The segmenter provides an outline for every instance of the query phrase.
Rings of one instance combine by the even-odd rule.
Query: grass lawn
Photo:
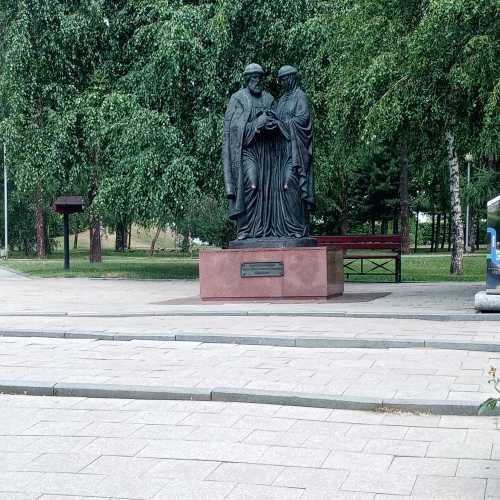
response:
[[[486,263],[486,253],[481,253],[471,254],[464,256],[464,274],[460,276],[449,275],[450,259],[450,254],[420,254],[403,256],[402,261],[402,282],[429,282],[452,281],[485,281]],[[371,276],[350,276],[348,281],[363,281],[367,282],[382,281],[393,281],[393,276]],[[355,271],[360,271],[360,261],[355,261],[351,266]],[[364,270],[371,269],[374,267],[369,262],[364,261]],[[394,270],[394,261],[390,261],[387,265],[389,269]],[[381,260],[376,261],[377,265],[381,263]]]
[[[151,257],[143,255],[141,251],[130,254],[124,254],[107,251],[103,256],[103,262],[99,264],[90,264],[87,256],[84,252],[71,253],[70,258],[70,271],[63,271],[63,255],[57,253],[45,260],[33,258],[11,258],[6,262],[0,263],[0,265],[33,277],[81,277],[104,278],[151,279],[198,279],[198,262],[197,258],[169,256],[159,256]]]
[[[450,255],[444,255],[420,254],[408,256],[403,256],[402,269],[402,277],[403,281],[426,281],[430,282],[443,281],[485,281],[486,277],[486,253],[464,255],[464,274],[461,276],[454,276],[449,274],[450,261],[451,261]]]
[[[111,251],[105,251],[102,264],[89,264],[86,251],[71,252],[71,270],[66,272],[63,269],[63,258],[62,253],[56,253],[46,260],[41,260],[34,258],[24,258],[16,255],[0,265],[34,277],[78,277],[111,278],[146,279],[196,279],[198,275],[198,262],[196,258],[175,256],[167,253],[152,257],[148,256],[147,252],[136,251],[129,253],[118,253]],[[407,282],[416,281],[430,282],[443,281],[485,281],[486,254],[482,253],[467,255],[464,259],[464,274],[458,277],[449,275],[450,256],[441,254],[420,254],[404,256],[402,264],[402,279]],[[349,281],[392,281],[392,277],[377,276],[369,277],[360,277],[352,276]],[[352,266],[359,269],[359,261]]]
[[[439,281],[486,281],[486,253],[481,253],[472,254],[464,256],[464,274],[460,276],[456,276],[450,275],[450,255],[446,254],[419,254],[413,255],[403,255],[403,260],[401,265],[403,282],[420,281],[428,282]],[[348,281],[364,281],[368,282],[377,281],[394,281],[394,277],[389,275],[385,276],[369,276],[350,276]],[[361,266],[360,261],[355,261],[350,265],[354,270],[359,272]],[[364,265],[364,271],[372,269],[374,266],[365,260]],[[393,271],[394,269],[394,261],[390,260],[386,267]],[[379,260],[375,260],[376,264],[380,264],[384,261]],[[381,272],[379,269],[375,272]]]

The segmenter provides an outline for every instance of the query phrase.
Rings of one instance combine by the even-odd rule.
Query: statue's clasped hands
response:
[[[266,111],[266,113],[268,119],[266,124],[265,127],[266,130],[273,130],[277,128],[279,119],[278,118],[276,114],[271,110]]]
[[[261,129],[270,130],[274,130],[277,126],[277,117],[272,110],[267,110],[259,115],[256,119],[256,127],[259,132]]]

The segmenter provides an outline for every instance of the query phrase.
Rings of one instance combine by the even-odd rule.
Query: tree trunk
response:
[[[497,189],[496,191],[497,181],[497,174],[496,169],[497,165],[497,161],[493,154],[490,153],[488,157],[488,167],[492,176],[493,182],[490,183],[489,190],[489,194],[488,198],[490,199],[498,194]]]
[[[434,247],[434,251],[437,252],[439,248],[439,244],[441,227],[441,213],[438,213],[437,217],[436,226],[436,230]]]
[[[448,153],[448,160],[450,175],[450,184],[452,227],[452,251],[450,267],[450,273],[459,275],[463,274],[463,258],[464,246],[463,229],[461,207],[460,197],[459,168],[459,163],[454,141],[454,136],[449,132],[447,133]]]
[[[177,255],[179,254],[180,250],[181,237],[180,233],[176,230],[174,235],[174,239],[175,251]]]
[[[400,203],[401,237],[401,250],[403,254],[410,254],[409,229],[409,206],[408,183],[408,172],[409,168],[408,161],[408,151],[406,142],[403,142],[400,146],[400,157],[399,161],[400,171],[400,183],[399,187]]]
[[[118,222],[115,227],[115,250],[116,252],[120,251],[122,239],[121,234],[121,224],[122,223]]]
[[[150,251],[150,255],[153,256],[154,254],[156,244],[158,239],[161,232],[161,228],[159,225],[154,236],[151,242]]]
[[[89,259],[90,263],[98,263],[102,262],[101,241],[101,236],[100,231],[101,227],[99,218],[96,216],[92,216],[90,222],[90,246]]]
[[[375,221],[373,218],[371,221],[371,234],[374,235],[375,233]]]
[[[52,253],[52,249],[50,239],[50,229],[48,224],[47,223],[46,216],[45,218],[45,226],[44,224],[45,232],[45,247],[46,255],[50,255]]]
[[[448,225],[447,224],[447,216],[445,212],[443,215],[443,229],[441,241],[441,245],[440,247],[442,251],[444,248],[445,243],[446,239],[447,229]]]
[[[450,214],[448,226],[447,246],[447,251],[450,252],[451,250],[451,242],[452,224],[452,218],[451,214]]]
[[[126,240],[126,226],[124,222],[123,221],[119,221],[116,225],[115,234],[115,251],[119,252],[123,252],[125,250]]]
[[[79,234],[77,230],[74,235],[74,239],[73,248],[74,249],[76,250],[78,247],[78,238]]]
[[[419,212],[417,209],[416,215],[415,230],[415,235],[414,250],[415,254],[417,252],[418,244],[418,239],[419,221]]]
[[[477,216],[476,215],[476,211],[475,209],[471,207],[470,209],[469,232],[469,245],[471,253],[476,251],[477,228],[476,221]]]
[[[128,230],[128,234],[127,249],[129,250],[131,249],[131,245],[132,229],[132,223],[129,223]]]
[[[398,217],[394,217],[393,222],[393,227],[392,234],[399,234],[399,221]]]
[[[479,250],[480,248],[480,216],[478,212],[477,217],[475,222],[476,228],[475,232],[476,236],[476,250]]]
[[[347,235],[349,232],[349,228],[350,226],[349,219],[345,216],[343,214],[340,226],[340,229],[341,235]]]
[[[43,200],[43,191],[40,185],[37,189],[36,198],[36,210],[35,221],[36,243],[36,253],[39,258],[46,258],[47,254],[46,234],[45,227],[45,212]]]
[[[387,233],[387,221],[386,219],[382,219],[381,224],[381,234],[386,235]]]
[[[184,233],[182,236],[181,249],[182,253],[186,253],[189,251],[190,245],[190,240],[189,233]]]
[[[433,211],[432,215],[431,234],[431,239],[430,252],[432,253],[434,250],[435,232],[435,214]]]
[[[90,220],[90,238],[89,259],[90,263],[98,263],[102,262],[101,239],[101,226],[99,217],[91,211]],[[92,177],[89,195],[89,207],[97,195],[98,183],[97,173],[96,175],[95,171]],[[98,165],[98,154],[96,151],[94,158],[94,166]]]
[[[339,186],[341,195],[340,208],[340,227],[339,227],[341,235],[346,235],[349,233],[351,220],[350,218],[351,216],[350,204],[351,200],[349,194],[350,191],[349,186],[350,178],[346,175],[342,175],[340,181],[340,186]]]

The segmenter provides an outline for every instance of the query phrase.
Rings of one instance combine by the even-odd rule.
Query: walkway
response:
[[[365,397],[376,402],[376,398],[386,402],[410,402],[414,400],[448,403],[456,401],[470,402],[474,406],[492,395],[493,389],[488,383],[487,371],[492,364],[500,367],[500,354],[459,350],[409,349],[313,349],[307,348],[183,342],[164,342],[148,341],[112,342],[74,339],[0,338],[0,385],[7,385],[6,380],[26,383],[41,382],[56,384],[70,383],[99,385],[138,386],[145,388],[180,387],[190,390],[203,388],[211,391],[224,389],[239,390],[245,393],[266,395],[266,391],[280,391],[298,396],[315,394],[316,399],[333,398],[355,401]]]
[[[79,398],[43,398],[20,396],[0,396],[0,500],[126,500],[279,500],[479,500],[500,498],[500,434],[497,417],[479,418],[374,413],[231,403],[160,401],[98,400]]]
[[[0,281],[9,280],[25,280],[30,279],[19,273],[15,272],[7,269],[1,266],[0,267]]]
[[[472,310],[473,297],[483,284],[348,284],[345,296],[326,302],[201,303],[197,297],[197,282],[159,282],[75,279],[13,280],[0,278],[0,392],[42,394],[52,397],[0,394],[0,500],[161,500],[312,499],[345,500],[467,500],[500,498],[500,435],[497,417],[474,417],[478,403],[494,394],[487,372],[491,364],[500,368],[500,315],[479,315]]]
[[[486,287],[483,283],[405,283],[401,284],[387,283],[365,284],[347,283],[344,296],[325,301],[202,302],[198,299],[199,283],[195,281],[144,281],[83,279],[77,278],[5,280],[0,275],[0,314],[74,315],[110,315],[114,316],[133,315],[224,315],[271,314],[354,315],[359,314],[416,317],[426,317],[430,319],[434,315],[467,319],[461,315],[476,316],[474,309],[474,294]]]

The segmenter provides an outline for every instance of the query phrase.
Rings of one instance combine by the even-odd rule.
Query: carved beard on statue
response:
[[[252,94],[256,96],[260,96],[262,94],[263,90],[263,86],[262,81],[254,79],[255,78],[250,78],[248,81],[248,88]]]

